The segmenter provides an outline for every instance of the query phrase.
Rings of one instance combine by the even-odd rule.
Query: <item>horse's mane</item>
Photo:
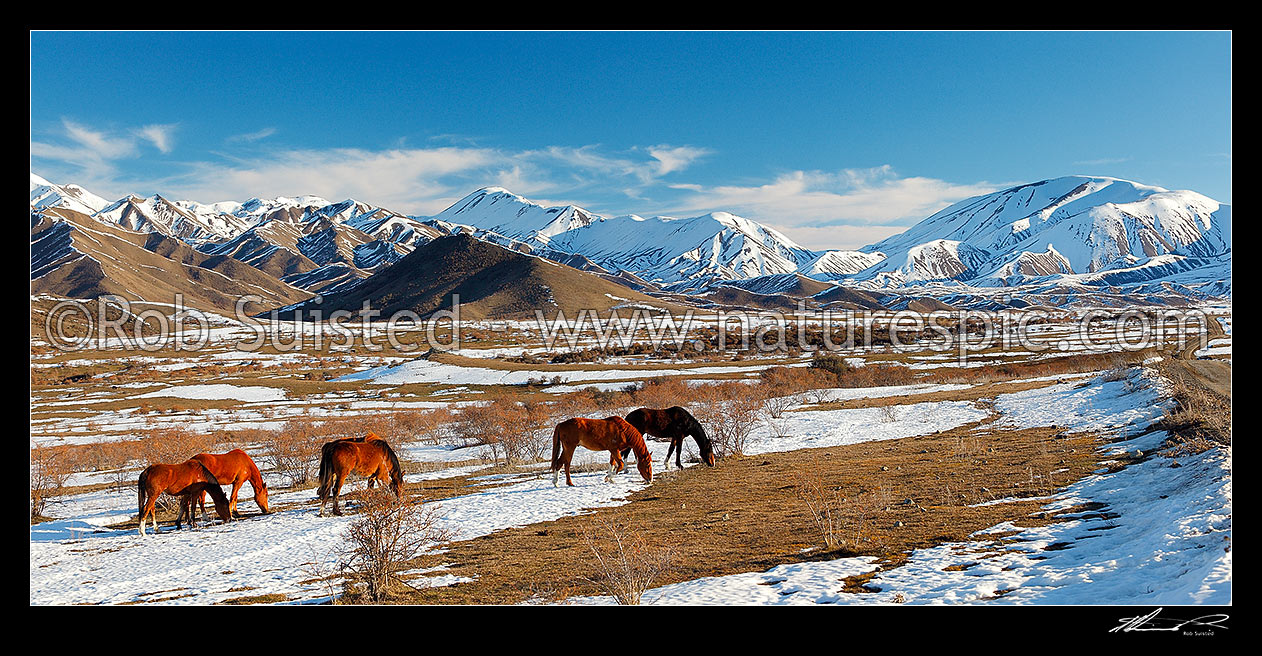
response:
[[[191,459],[187,462],[194,462],[199,467],[200,467],[208,482],[216,485],[220,485],[217,479],[212,472],[208,469],[204,463],[196,459]]]
[[[649,451],[641,430],[636,426],[630,422],[618,417],[610,417],[609,420],[622,419],[622,422],[627,424],[633,429],[632,433],[633,437],[629,440],[631,449],[636,455],[637,461],[644,457],[649,457]]]

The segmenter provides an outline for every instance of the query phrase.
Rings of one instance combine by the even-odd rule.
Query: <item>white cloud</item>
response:
[[[972,196],[993,192],[1003,186],[987,183],[957,184],[926,177],[898,177],[889,165],[866,169],[847,169],[837,172],[799,171],[783,174],[768,183],[750,186],[723,186],[707,187],[689,184],[676,184],[671,187],[688,192],[675,204],[676,210],[685,212],[723,209],[784,228],[823,227],[829,225],[897,225],[922,219],[951,204]]]
[[[1131,157],[1122,157],[1120,158],[1105,158],[1077,161],[1071,163],[1075,166],[1102,166],[1127,162],[1131,160]]]
[[[276,133],[276,128],[272,127],[266,127],[254,132],[233,135],[224,140],[230,143],[239,142],[254,142],[269,137]]]
[[[647,149],[650,155],[657,160],[656,172],[657,176],[663,176],[672,172],[685,169],[695,161],[713,152],[707,149],[685,146],[673,147],[665,145],[658,145]]]
[[[132,132],[137,136],[151,143],[161,152],[165,154],[170,153],[173,147],[173,134],[177,126],[173,124],[162,125],[156,124],[151,124],[135,130]]]
[[[250,163],[198,163],[191,173],[170,182],[170,193],[182,198],[215,199],[315,194],[334,200],[354,198],[400,211],[415,213],[431,213],[446,208],[436,206],[458,192],[442,180],[448,176],[484,169],[502,160],[497,152],[487,149],[436,148],[432,149],[399,149],[372,151],[360,149],[298,150],[284,151]]]

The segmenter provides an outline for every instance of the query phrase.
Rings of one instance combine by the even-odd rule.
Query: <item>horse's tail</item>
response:
[[[138,517],[143,515],[146,501],[146,485],[148,472],[148,468],[139,475],[137,482],[138,506]]]
[[[561,453],[560,430],[562,424],[558,424],[554,429],[553,438],[552,459],[551,462],[551,470],[556,471],[560,469],[562,465],[561,460]]]
[[[318,475],[319,479],[319,485],[317,493],[321,500],[325,499],[331,490],[335,479],[335,469],[333,460],[337,442],[328,442],[321,446],[321,457],[319,471]]]
[[[378,438],[376,440],[380,445],[389,461],[391,470],[391,489],[397,497],[401,498],[403,490],[403,471],[399,461],[395,453],[388,443],[384,439]]]

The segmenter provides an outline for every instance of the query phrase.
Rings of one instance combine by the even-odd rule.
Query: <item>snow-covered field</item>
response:
[[[979,543],[949,544],[916,551],[905,566],[881,572],[867,584],[876,594],[841,593],[839,578],[873,571],[870,557],[792,564],[765,571],[689,581],[650,591],[644,600],[662,604],[965,603],[995,598],[1001,603],[1230,603],[1230,455],[1215,450],[1177,462],[1157,456],[1115,472],[1094,474],[1047,500],[1049,512],[1091,501],[1106,505],[1112,519],[1082,518],[1028,530],[1003,525],[981,532],[1019,531],[1003,553],[986,554]],[[134,491],[101,490],[63,498],[46,512],[57,519],[30,527],[31,604],[208,604],[243,596],[284,595],[288,604],[327,600],[330,586],[315,580],[332,571],[349,517],[316,517],[313,490],[272,493],[275,514],[144,537],[107,527],[136,515]],[[1136,372],[1118,381],[1095,375],[1050,377],[1050,386],[996,396],[992,410],[966,401],[907,402],[890,408],[801,409],[761,423],[749,439],[745,453],[756,454],[919,436],[990,420],[1003,427],[1059,426],[1067,430],[1103,432],[1127,439],[1111,449],[1147,452],[1164,437],[1158,432],[1140,435],[1162,412],[1156,380]],[[543,464],[512,474],[485,477],[461,495],[438,502],[445,524],[463,540],[500,530],[627,503],[627,495],[646,486],[632,466],[607,485],[603,472],[575,473],[576,488],[554,488]],[[124,391],[144,398],[233,399],[241,402],[237,408],[199,411],[197,422],[182,420],[194,430],[283,422],[286,408],[333,410],[331,404],[399,408],[399,402],[333,394],[321,401],[291,399],[279,388],[208,383],[126,387]],[[463,384],[502,384],[528,372],[511,372],[415,360],[351,374],[355,380],[383,385],[435,380]],[[400,455],[409,461],[462,464],[408,476],[408,482],[474,474],[484,466],[466,463],[490,455],[479,449],[416,444],[402,445]],[[814,401],[837,401],[955,391],[970,385],[907,385],[891,387],[829,390],[812,395]],[[626,373],[618,369],[571,372],[573,381],[615,379]],[[136,420],[127,410],[96,413],[92,421],[123,425]],[[449,585],[465,580],[436,570],[415,585]],[[760,370],[759,366],[688,368],[690,374]],[[606,463],[606,454],[579,450],[574,464]],[[73,484],[107,483],[110,474],[79,473]],[[663,462],[667,443],[648,442],[656,464]],[[408,403],[408,407],[435,407],[452,404],[437,400]],[[253,512],[248,486],[242,493],[242,505]],[[611,603],[607,598],[586,598],[574,603]],[[83,441],[94,439],[85,427]]]
[[[1216,449],[1176,460],[1156,456],[1114,472],[1093,474],[1055,495],[1044,507],[1044,512],[1063,512],[1092,502],[1093,511],[1065,514],[1071,520],[1023,530],[1007,522],[976,533],[980,540],[993,533],[1013,533],[1001,548],[978,542],[947,544],[915,551],[907,564],[880,572],[865,585],[875,593],[840,594],[841,578],[873,571],[874,558],[860,557],[779,566],[768,571],[700,579],[646,591],[642,604],[952,604],[980,602],[1014,604],[1125,604],[1159,605],[1231,603],[1231,466],[1229,453]],[[1135,434],[1148,427],[1160,414],[1161,406],[1149,382],[1134,374],[1125,381],[1104,382],[1097,378],[1089,386],[1063,385],[998,396],[998,406],[1006,422],[1021,425],[1060,425],[1071,431],[1113,429]],[[1108,446],[1108,453],[1150,452],[1166,438],[1165,432],[1155,431]],[[575,604],[615,603],[609,596],[568,599]]]

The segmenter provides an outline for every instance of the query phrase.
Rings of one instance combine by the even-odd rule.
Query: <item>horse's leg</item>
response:
[[[609,472],[605,479],[606,483],[613,483],[615,474],[619,473],[625,469],[625,464],[618,450],[615,449],[611,451]]]
[[[139,532],[141,536],[145,536],[145,523],[154,511],[155,504],[148,494],[147,491],[140,516]],[[156,522],[155,520],[154,529],[155,535],[158,531],[157,530]]]
[[[566,444],[563,449],[562,456],[565,471],[567,486],[574,486],[571,477],[571,461],[577,445]]]
[[[668,448],[668,451],[665,457],[664,464],[664,469],[667,470],[669,469],[669,462],[672,452],[674,452],[676,448],[676,438],[671,438]]]
[[[345,475],[339,473],[335,473],[335,480],[333,488],[333,514],[340,517],[343,513],[340,511],[339,500],[340,490],[345,479]]]
[[[229,511],[229,517],[240,517],[237,513],[237,504],[238,494],[245,482],[245,478],[238,477],[234,482],[230,500]],[[203,498],[203,512],[204,510],[204,496]]]
[[[672,443],[676,446],[675,453],[677,469],[683,470],[681,459],[683,441],[685,436],[681,435],[672,440]]]

